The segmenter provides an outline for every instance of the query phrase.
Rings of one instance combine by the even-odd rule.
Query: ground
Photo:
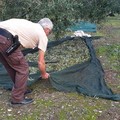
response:
[[[58,91],[51,86],[48,81],[37,81],[36,83],[29,87],[33,89],[33,92],[25,97],[30,97],[34,99],[34,102],[31,104],[23,106],[11,106],[9,100],[11,96],[11,91],[8,91],[4,89],[0,89],[0,120],[120,120],[120,101],[113,101],[99,98],[95,98],[76,93],[70,93]],[[103,46],[115,44],[119,44],[120,42],[119,40],[120,36],[120,28],[116,27],[114,27],[110,24],[105,26],[103,31],[108,33],[109,34],[105,37],[101,37],[98,39],[94,39],[93,44],[97,52],[97,55],[100,60],[105,72],[105,78],[107,85],[111,88],[114,93],[119,93],[120,95],[120,69],[117,69],[112,66],[116,66],[113,63],[113,60],[111,64],[111,59],[106,58],[105,54],[100,54],[99,49],[103,51]],[[85,48],[83,51],[79,50],[80,47],[78,41],[77,41],[73,43],[67,42],[64,44],[53,49],[49,50],[49,55],[47,52],[46,60],[48,61],[47,65],[47,69],[52,71],[55,70],[59,70],[65,68],[69,65],[71,65],[79,62],[80,60],[87,59],[87,50],[85,53]],[[85,54],[83,58],[79,57],[80,55],[76,53],[75,54],[76,49],[80,52],[82,56]],[[117,31],[117,32],[114,36],[113,31]],[[116,64],[119,68],[120,63]],[[50,61],[54,61],[54,63],[49,63]],[[116,18],[113,17],[112,19],[118,20]],[[118,56],[118,62],[120,60]],[[33,68],[31,70],[35,71]],[[119,21],[120,19],[120,18],[118,18]],[[33,54],[32,57],[34,56]]]

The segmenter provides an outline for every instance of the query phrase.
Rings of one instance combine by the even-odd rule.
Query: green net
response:
[[[94,48],[92,44],[92,38],[85,37],[81,39],[78,38],[79,40],[83,42],[86,47],[82,50],[85,51],[87,47],[87,50],[86,54],[88,54],[89,52],[89,57],[86,57],[87,55],[82,59],[81,56],[78,62],[71,63],[74,64],[70,67],[65,66],[63,62],[63,64],[65,68],[61,70],[62,69],[55,69],[50,73],[50,77],[49,81],[53,88],[55,88],[60,91],[75,92],[82,93],[82,94],[94,97],[98,97],[113,100],[120,100],[120,94],[117,94],[113,93],[111,89],[106,85],[104,77],[104,71],[99,60],[97,59]],[[2,65],[0,68],[0,86],[7,88],[13,87],[10,79],[6,74],[7,74],[4,69]],[[56,41],[51,42],[48,44],[48,48],[51,48],[51,51],[48,52],[52,52],[52,48],[53,50],[55,45],[56,46],[68,40],[73,40],[71,43],[77,38],[73,37],[67,37],[65,38],[58,41],[60,42]],[[30,85],[37,81],[40,73],[38,71],[32,70],[35,72],[30,72],[30,76],[28,81],[28,85]],[[29,49],[22,52],[26,55],[29,53],[34,53],[38,50],[37,48],[34,50]],[[37,65],[37,64],[33,62],[29,62],[31,69],[38,66]],[[76,46],[76,48],[79,54],[78,55],[82,52],[80,47],[78,43]],[[57,54],[59,57],[61,53],[60,51],[59,55]],[[61,51],[63,51],[61,46]],[[73,56],[72,54],[71,58],[71,60]],[[84,62],[82,62],[83,60],[84,59],[85,59]],[[72,50],[71,55],[73,52]],[[51,56],[52,58],[52,53]]]
[[[80,21],[82,22],[75,23],[75,25],[71,26],[69,29],[73,31],[81,30],[85,32],[96,32],[97,31],[97,27],[96,24],[85,21]]]

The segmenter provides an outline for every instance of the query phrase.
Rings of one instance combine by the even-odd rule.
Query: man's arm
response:
[[[45,52],[44,52],[41,50],[39,50],[38,62],[38,66],[41,73],[41,77],[44,79],[46,79],[50,76],[49,75],[46,71],[46,67],[45,60],[44,55],[45,57]]]

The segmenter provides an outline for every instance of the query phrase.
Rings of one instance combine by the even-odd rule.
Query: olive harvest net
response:
[[[113,93],[111,89],[106,85],[104,77],[104,71],[100,62],[96,56],[94,48],[92,44],[92,37],[83,37],[79,39],[85,43],[83,44],[85,44],[89,54],[89,58],[88,58],[83,62],[79,63],[81,62],[76,63],[69,67],[66,67],[63,62],[63,64],[65,67],[64,69],[60,70],[53,70],[50,72],[50,76],[49,80],[52,87],[60,91],[75,92],[81,93],[88,96],[94,97],[98,97],[106,99],[115,100],[115,101],[120,100],[120,94],[117,94]],[[12,82],[7,74],[7,73],[3,66],[1,64],[0,69],[0,86],[4,88],[8,89],[12,88],[13,85]],[[48,48],[54,49],[54,46],[56,46],[68,40],[69,41],[74,40],[77,38],[75,37],[68,36],[57,41],[52,41],[48,43]],[[39,75],[39,71],[36,71],[33,73],[30,72],[29,80],[28,81],[28,85],[31,85],[37,81],[40,74]],[[27,49],[23,51],[23,54],[26,55],[29,53],[33,53],[32,54],[38,51],[38,48],[33,49],[35,50],[29,49]],[[31,62],[29,60],[30,67],[37,67],[37,63]],[[81,49],[80,47],[76,49]],[[80,53],[76,54],[79,55],[79,54]],[[72,55],[71,58],[72,60]]]

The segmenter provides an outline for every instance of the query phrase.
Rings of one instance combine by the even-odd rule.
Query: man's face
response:
[[[48,29],[50,28],[45,28],[44,30],[47,36],[51,34],[52,30]]]

